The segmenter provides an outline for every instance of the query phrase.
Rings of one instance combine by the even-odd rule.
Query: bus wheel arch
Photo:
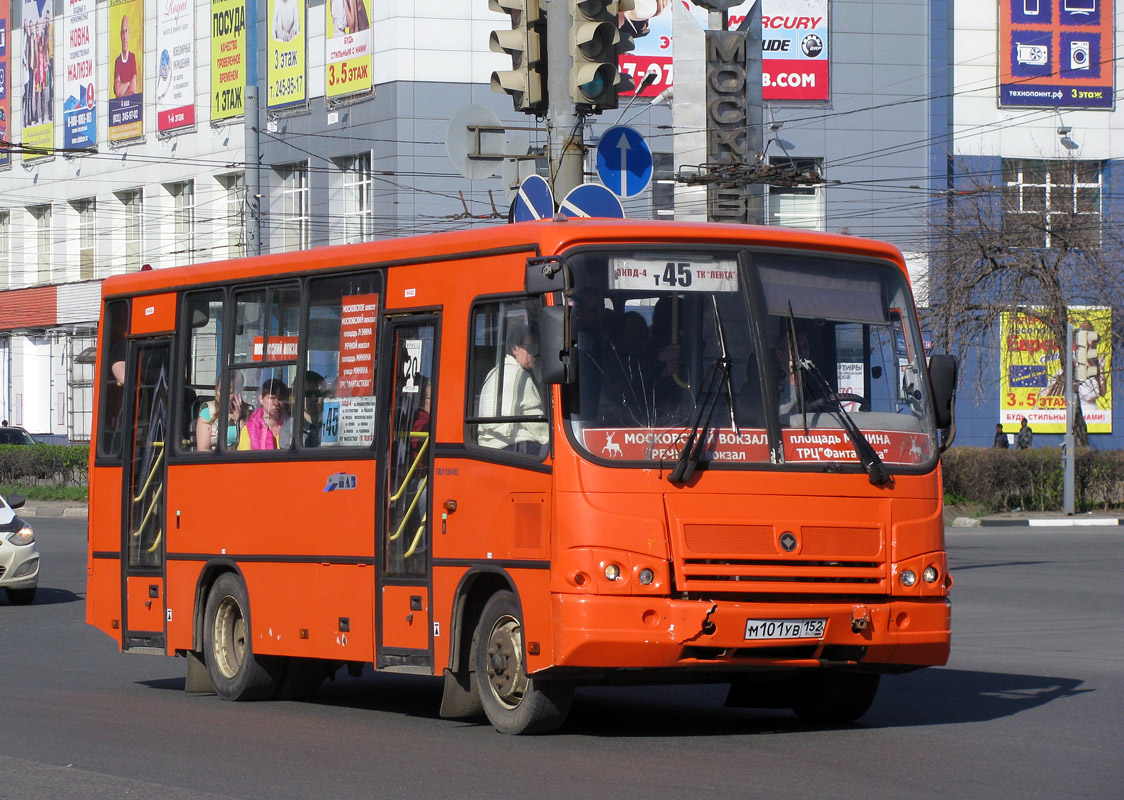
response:
[[[462,577],[456,590],[450,621],[450,662],[444,673],[444,688],[440,712],[442,718],[464,718],[481,716],[485,713],[480,700],[475,670],[474,655],[475,634],[483,608],[494,594],[501,591],[515,592],[514,583],[503,569],[484,569],[467,572]]]
[[[275,695],[284,676],[285,659],[254,655],[250,604],[247,590],[242,577],[230,570],[220,574],[212,584],[208,593],[204,616],[203,644],[208,672],[216,693],[224,700],[235,701],[269,699]]]
[[[516,595],[512,591],[502,590],[491,595],[481,612],[475,635],[472,654],[480,699],[487,717],[498,732],[510,734],[552,733],[563,725],[572,703],[574,685],[568,681],[543,680],[529,676],[526,671],[526,656],[522,630],[522,611]]]

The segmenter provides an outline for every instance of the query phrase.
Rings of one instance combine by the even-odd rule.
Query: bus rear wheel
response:
[[[283,659],[254,655],[252,645],[248,596],[241,579],[231,573],[225,573],[217,579],[208,596],[204,620],[204,643],[208,672],[216,692],[223,700],[238,701],[269,699],[276,693],[284,664]]]
[[[538,680],[527,675],[524,657],[525,653],[519,607],[514,595],[508,591],[501,591],[492,596],[484,607],[475,635],[475,665],[480,697],[486,716],[499,732],[516,735],[553,732],[563,725],[572,703],[573,687],[569,682]]]
[[[797,681],[793,689],[792,710],[805,722],[817,724],[844,724],[853,722],[866,713],[874,701],[881,677],[878,673],[850,672],[826,669],[811,672]]]

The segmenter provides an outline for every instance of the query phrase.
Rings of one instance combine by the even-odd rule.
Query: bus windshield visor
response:
[[[565,411],[574,441],[597,461],[675,464],[690,439],[699,462],[714,465],[796,463],[859,471],[870,458],[865,445],[855,442],[858,432],[887,468],[930,467],[938,449],[920,335],[906,278],[894,264],[799,252],[735,250],[621,250],[577,253],[568,259],[574,274],[573,321],[576,340],[577,382],[566,391]]]

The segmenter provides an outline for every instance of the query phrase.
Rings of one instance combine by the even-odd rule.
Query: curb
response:
[[[1001,519],[989,518],[981,519],[962,517],[957,517],[950,527],[959,528],[1024,526],[1037,527],[1088,527],[1119,526],[1124,525],[1124,519],[1118,518],[1091,518],[1087,517],[1075,518],[1033,518]]]
[[[88,518],[88,508],[84,506],[62,507],[33,506],[17,509],[15,512],[18,516],[30,518],[38,517],[45,518]]]

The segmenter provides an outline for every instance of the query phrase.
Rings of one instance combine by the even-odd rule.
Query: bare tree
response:
[[[979,368],[974,377],[978,397],[994,378],[1000,347],[1000,322],[1004,312],[1028,314],[1045,326],[1058,353],[1065,353],[1067,309],[1076,306],[1108,307],[1114,316],[1111,334],[1099,347],[1116,349],[1121,311],[1124,307],[1124,233],[1105,211],[1102,162],[1071,159],[1047,160],[1003,159],[1002,175],[960,172],[943,208],[933,214],[934,251],[930,260],[930,306],[926,321],[942,346],[962,359],[971,348],[980,348]],[[1075,433],[1079,445],[1088,445],[1087,431],[1078,403]],[[1061,381],[1049,388],[1050,393],[1062,394]]]

